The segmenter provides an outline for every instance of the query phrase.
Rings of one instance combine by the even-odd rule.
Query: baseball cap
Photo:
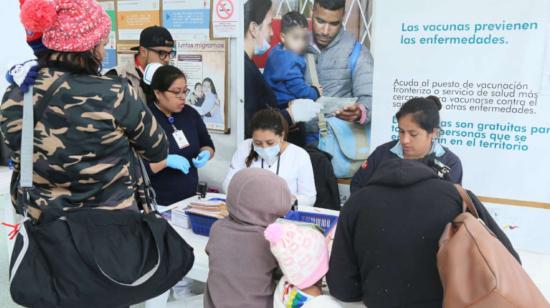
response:
[[[170,33],[166,28],[159,26],[152,26],[147,28],[146,28],[141,32],[139,45],[130,49],[133,50],[139,50],[139,47],[144,47],[148,48],[155,47],[169,47],[174,48],[174,41]]]

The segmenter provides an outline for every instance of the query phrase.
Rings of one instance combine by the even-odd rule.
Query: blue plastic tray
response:
[[[322,228],[326,235],[331,229],[338,221],[338,216],[316,213],[297,211],[290,211],[284,218],[288,220],[312,223],[317,225]]]
[[[218,220],[217,218],[209,217],[186,212],[187,215],[193,232],[200,235],[209,236],[210,231],[213,224],[215,222]]]

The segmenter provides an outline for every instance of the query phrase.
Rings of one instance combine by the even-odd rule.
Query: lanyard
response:
[[[279,175],[280,159],[280,153],[278,156],[277,162],[276,175]],[[262,159],[261,164],[261,168],[264,169],[264,159]]]
[[[174,124],[175,120],[173,116],[169,116],[167,117],[166,117],[168,122],[172,127],[174,131],[174,132],[178,131],[178,130]],[[155,107],[165,116],[166,116],[158,106],[156,102],[154,102]]]
[[[174,120],[175,121],[173,116],[168,117],[167,119],[169,123],[172,127],[175,133],[177,130],[177,129],[174,124]]]

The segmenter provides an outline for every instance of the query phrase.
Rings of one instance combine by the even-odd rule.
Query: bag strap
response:
[[[359,58],[362,46],[360,42],[356,41],[353,49],[348,60],[348,64],[350,68],[352,74],[352,76],[355,71],[357,62]]]
[[[311,52],[306,55],[307,66],[311,81],[313,85],[320,85],[314,56]],[[326,119],[323,113],[318,114],[318,120],[319,132],[320,136],[324,137],[328,135],[328,131]]]
[[[69,73],[65,73],[52,83],[37,105],[36,112],[36,117],[33,103],[34,93],[34,86],[31,86],[28,91],[24,94],[23,105],[23,111],[20,156],[20,173],[18,181],[19,188],[22,192],[22,196],[17,200],[17,210],[25,216],[30,215],[33,219],[38,220],[41,215],[41,211],[30,202],[30,192],[33,188],[33,166],[34,144],[34,129],[38,121],[40,120],[54,93],[69,76]]]
[[[33,188],[33,165],[34,143],[34,128],[37,122],[41,119],[55,92],[68,78],[72,74],[68,73],[64,73],[59,78],[54,81],[40,100],[40,104],[37,104],[36,115],[33,104],[33,97],[34,87],[30,87],[29,91],[24,94],[21,142],[20,161],[20,171],[19,186],[23,193],[23,197],[21,201],[18,205],[24,214],[27,208],[35,208],[30,201],[29,193]],[[145,197],[148,208],[144,210],[147,213],[152,212],[157,210],[156,195],[153,189],[142,159],[138,155],[144,186]],[[30,214],[36,219],[41,213],[35,211]]]
[[[307,66],[309,74],[311,79],[312,85],[320,85],[317,71],[316,66],[314,54],[310,53],[307,53],[306,56]]]
[[[39,120],[40,120],[54,93],[68,77],[69,73],[65,73],[54,81],[40,100],[42,102],[37,105],[35,117],[33,101],[34,87],[30,87],[29,91],[24,94],[23,107],[22,132],[21,135],[20,168],[21,168],[19,187],[23,189],[32,189],[33,160],[34,138],[34,128]]]
[[[145,165],[142,158],[136,153],[139,163],[142,175],[144,192],[145,194],[145,204],[147,208],[144,207],[144,212],[147,213],[158,212],[158,205],[156,199],[156,193],[154,189],[151,184]]]
[[[23,189],[32,188],[33,158],[33,147],[34,143],[33,136],[34,125],[33,102],[33,97],[34,87],[30,87],[29,91],[24,94],[23,105],[23,112],[22,127],[21,140],[20,163],[20,170],[19,187]]]
[[[474,217],[479,219],[480,218],[476,208],[472,200],[467,192],[462,186],[458,184],[454,184],[454,185],[457,190],[463,201],[463,211],[461,212],[470,212]]]

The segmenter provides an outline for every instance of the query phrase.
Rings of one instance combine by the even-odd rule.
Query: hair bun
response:
[[[46,31],[52,27],[56,21],[58,16],[55,3],[51,0],[26,0],[21,7],[20,19],[23,25],[27,31],[38,32],[42,33]]]
[[[435,96],[431,95],[425,98],[426,99],[433,102],[437,107],[438,110],[441,110],[442,108],[442,104],[440,100],[437,96]]]

